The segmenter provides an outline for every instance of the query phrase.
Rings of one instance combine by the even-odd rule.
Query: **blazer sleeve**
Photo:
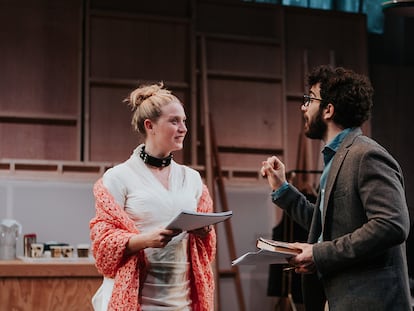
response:
[[[293,218],[293,220],[306,230],[309,231],[312,223],[313,215],[315,211],[315,204],[309,202],[305,196],[297,189],[293,185],[289,184],[287,189],[280,194],[280,196],[276,196],[272,194],[272,202],[287,212],[288,215]]]

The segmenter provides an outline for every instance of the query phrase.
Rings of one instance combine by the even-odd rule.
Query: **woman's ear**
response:
[[[144,126],[147,132],[149,132],[153,129],[153,125],[151,120],[147,119],[145,119],[144,122]]]

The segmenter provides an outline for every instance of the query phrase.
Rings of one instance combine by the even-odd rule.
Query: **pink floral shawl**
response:
[[[92,243],[92,248],[98,270],[105,276],[114,279],[114,286],[111,298],[109,303],[108,310],[124,311],[141,310],[138,294],[145,278],[146,264],[146,258],[143,250],[134,255],[125,256],[126,245],[130,237],[138,233],[134,223],[120,206],[116,204],[114,199],[103,184],[100,178],[94,185],[96,215],[90,222],[90,231]],[[189,234],[190,282],[190,296],[192,303],[192,311],[210,311],[214,309],[214,278],[211,265],[216,253],[216,235],[213,229],[207,237],[202,238]],[[212,212],[213,206],[207,187],[203,184],[203,192],[198,204],[197,211],[202,212]]]

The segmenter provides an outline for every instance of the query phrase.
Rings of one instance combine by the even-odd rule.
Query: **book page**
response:
[[[263,250],[259,250],[255,252],[248,252],[243,255],[232,261],[232,266],[237,265],[252,265],[275,264],[288,264],[287,258],[293,257],[291,254],[280,253],[271,251]]]
[[[183,210],[165,227],[168,229],[180,229],[184,231],[189,231],[218,223],[226,220],[232,217],[232,211],[212,213],[202,213],[184,210]]]
[[[285,253],[291,254],[295,255],[301,253],[301,250],[292,246],[288,244],[290,243],[283,242],[267,239],[260,237],[257,241],[257,242],[256,246],[260,249],[264,249],[270,251]]]

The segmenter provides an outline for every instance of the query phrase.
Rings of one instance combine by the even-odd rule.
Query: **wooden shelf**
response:
[[[238,80],[259,81],[266,82],[281,83],[283,79],[282,75],[278,75],[260,74],[249,72],[237,72],[233,71],[213,70],[208,70],[207,73],[208,77],[210,78],[229,79]]]
[[[283,155],[283,149],[281,148],[259,148],[251,147],[231,146],[218,146],[218,151],[221,152],[231,153],[250,154],[266,154]]]
[[[58,114],[40,113],[26,113],[9,111],[7,112],[0,112],[0,123],[13,123],[36,124],[64,125],[69,126],[76,126],[78,122],[78,116]]]
[[[68,180],[77,179],[94,181],[108,169],[114,166],[116,163],[100,162],[74,162],[54,161],[32,160],[24,160],[2,159],[0,162],[0,178],[23,179],[33,179],[37,180],[48,179]],[[238,167],[222,166],[222,172],[223,176],[227,181],[234,182],[256,182],[262,178],[258,169],[242,167]],[[252,154],[260,154],[266,151],[273,151],[271,154],[282,155],[279,149],[255,149],[251,150]],[[202,176],[205,174],[205,167],[202,165],[193,165],[191,167],[199,171]],[[226,148],[220,152],[240,152],[240,150]]]
[[[35,261],[29,262],[17,259],[15,260],[10,260],[0,261],[0,278],[11,277],[102,277],[96,268],[93,260],[85,258],[87,259],[75,259],[70,261],[64,260],[52,259],[44,261]]]
[[[114,165],[114,163],[102,162],[59,161],[37,160],[11,159],[0,159],[0,177],[19,178],[37,179],[50,178],[64,179],[67,178],[86,179],[95,180],[97,177],[102,175],[106,170]]]
[[[128,20],[128,19],[148,21],[152,21],[162,23],[167,23],[186,24],[190,23],[190,18],[183,18],[166,16],[147,14],[129,13],[109,11],[101,9],[90,9],[90,17],[95,17],[115,19]]]
[[[147,84],[158,83],[159,81],[140,80],[126,79],[115,79],[99,77],[91,77],[89,80],[91,86],[98,86],[121,87],[136,87],[142,84]],[[164,85],[168,86],[169,88],[178,89],[188,89],[189,87],[188,83],[183,82],[171,81],[163,81]]]
[[[199,37],[203,36],[207,39],[221,41],[225,41],[227,42],[232,41],[236,42],[252,44],[257,45],[262,45],[281,46],[280,40],[274,38],[266,37],[247,36],[237,35],[224,34],[206,33],[197,33],[198,38]]]

